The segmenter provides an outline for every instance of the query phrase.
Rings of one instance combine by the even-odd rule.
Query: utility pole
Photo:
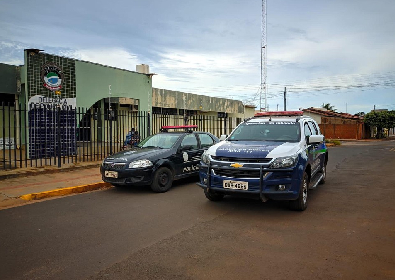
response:
[[[286,86],[284,89],[284,111],[287,111],[286,106]]]
[[[267,89],[266,81],[267,75],[267,59],[266,54],[267,56],[266,33],[266,24],[267,20],[266,19],[267,15],[266,4],[266,0],[262,0],[262,9],[261,36],[261,76],[260,97],[260,109],[262,112],[262,96],[264,93],[265,103],[265,112],[267,109],[267,93],[266,95]]]

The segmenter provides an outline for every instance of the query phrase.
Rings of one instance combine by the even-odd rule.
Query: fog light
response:
[[[285,185],[278,185],[278,191],[283,191],[287,188],[286,187]]]

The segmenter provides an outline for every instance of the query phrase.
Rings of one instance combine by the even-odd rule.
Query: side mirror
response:
[[[219,139],[221,141],[225,140],[226,139],[228,135],[221,135]]]
[[[308,144],[316,144],[320,143],[324,141],[324,136],[322,135],[312,135],[308,137]]]

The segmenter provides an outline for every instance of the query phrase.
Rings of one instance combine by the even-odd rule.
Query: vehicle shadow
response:
[[[149,185],[143,186],[138,186],[131,185],[127,186],[119,186],[115,187],[115,186],[109,189],[110,192],[114,192],[133,193],[142,193],[146,194],[149,193],[156,193],[151,190],[151,189]],[[190,177],[181,179],[174,181],[173,182],[172,186],[168,192],[170,192],[175,189],[182,187],[183,187],[188,184],[195,184],[199,181],[199,177],[197,176],[192,176],[194,177]]]
[[[230,196],[228,195],[223,198],[223,200],[215,202],[207,200],[204,195],[202,190],[202,197],[206,200],[205,207],[215,208],[219,208],[222,210],[236,211],[239,213],[260,212],[271,213],[286,212],[297,214],[297,215],[306,212],[308,212],[310,208],[313,208],[316,203],[314,203],[320,199],[315,199],[319,194],[314,195],[315,189],[309,197],[309,204],[308,208],[304,211],[294,211],[289,208],[289,201],[280,201],[270,200],[263,202],[258,199],[250,198],[243,196]]]

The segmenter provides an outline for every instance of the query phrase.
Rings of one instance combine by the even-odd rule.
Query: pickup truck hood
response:
[[[288,156],[297,153],[299,150],[299,143],[284,142],[270,141],[239,141],[235,142],[227,141],[223,141],[209,148],[208,153],[213,156],[227,157],[236,158],[275,158],[284,156]]]

